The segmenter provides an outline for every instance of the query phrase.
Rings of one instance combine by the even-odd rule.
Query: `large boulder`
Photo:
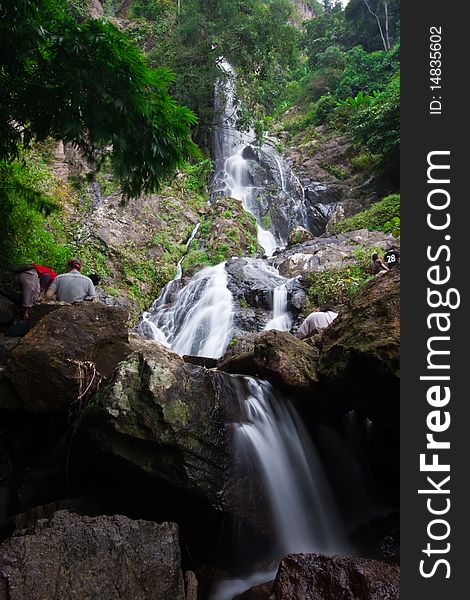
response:
[[[128,337],[127,323],[128,313],[124,308],[108,307],[94,303],[84,303],[80,305],[64,305],[41,318],[36,324],[9,353],[3,374],[4,385],[0,386],[0,407],[38,413],[60,410],[78,398],[88,385],[97,382],[98,378],[108,378],[118,363],[131,352]],[[15,392],[15,401],[12,406],[12,395],[7,393],[7,387]]]
[[[248,336],[237,341],[227,352],[219,363],[219,370],[234,373],[242,373],[267,378],[272,382],[290,393],[299,394],[314,391],[317,387],[318,379],[316,370],[319,353],[318,349],[303,342],[288,332],[270,330],[260,334]]]
[[[376,416],[384,411],[398,415],[399,358],[400,342],[400,269],[394,269],[368,282],[355,297],[349,310],[343,313],[325,330],[321,340],[322,348],[318,368],[319,376],[323,384],[332,385],[348,394],[352,407],[362,410],[371,417]],[[392,406],[388,401],[389,399],[395,401]]]
[[[234,457],[233,423],[240,421],[240,408],[245,392],[243,379],[190,363],[156,342],[141,339],[131,341],[137,349],[118,365],[110,382],[101,388],[98,394],[84,411],[77,437],[81,469],[98,471],[100,480],[109,477],[110,485],[123,486],[123,471],[135,482],[134,489],[141,489],[143,494],[156,493],[161,502],[171,502],[174,497],[180,506],[192,505],[194,518],[210,515],[218,521],[225,515],[235,517],[241,526],[269,535],[272,531],[268,511],[258,509],[261,484],[251,461],[239,477],[235,472],[238,462]]]
[[[370,255],[378,248],[385,251],[398,246],[399,242],[390,234],[363,229],[346,233],[320,237],[291,247],[275,256],[272,262],[282,276],[287,277],[296,277],[307,273],[335,269],[340,269],[357,263],[356,253],[365,249],[370,249]]]
[[[175,488],[200,495],[219,508],[221,494],[226,480],[229,461],[226,426],[227,418],[223,402],[219,397],[218,390],[217,373],[200,366],[191,364],[158,343],[140,339],[137,350],[120,363],[108,385],[104,386],[94,401],[84,412],[81,433],[95,449],[96,455],[123,463],[152,478],[163,481]]]
[[[98,598],[102,600],[116,600],[123,598],[138,600],[185,600],[184,583],[181,568],[177,525],[172,523],[158,524],[141,520],[134,521],[124,516],[107,516],[93,517],[81,516],[60,510],[49,520],[39,520],[33,530],[20,530],[0,546],[0,600],[42,600],[48,598],[83,600]]]
[[[265,584],[243,594],[239,599],[248,600],[297,600],[301,599],[318,600],[382,600],[399,600],[399,567],[377,561],[358,558],[338,556],[326,556],[318,554],[292,554],[287,556],[282,560],[273,585]]]
[[[302,226],[297,226],[290,232],[288,240],[288,246],[291,246],[303,243],[311,240],[314,238],[313,234]]]

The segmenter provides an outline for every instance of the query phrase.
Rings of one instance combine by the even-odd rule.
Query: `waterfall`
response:
[[[334,499],[317,453],[294,408],[288,399],[281,397],[268,382],[240,376],[227,376],[226,402],[234,403],[240,421],[234,423],[234,444],[238,455],[254,457],[261,477],[270,508],[276,541],[275,552],[259,558],[260,561],[278,560],[287,553],[320,552],[328,554],[346,550],[346,543],[342,535],[343,527],[336,512]],[[222,582],[212,596],[212,600],[229,600],[258,581],[266,581],[273,577],[273,571],[268,571],[241,579]]]
[[[275,156],[276,163],[278,166],[280,175],[281,183],[281,189],[284,193],[286,190],[286,185],[282,163],[280,159],[276,154]]]
[[[270,321],[265,325],[265,330],[269,330],[274,329],[284,331],[290,331],[292,323],[288,310],[288,294],[286,284],[282,284],[273,290],[273,315]]]
[[[158,301],[144,315],[138,329],[140,333],[168,346],[175,352],[181,355],[193,355],[218,358],[222,355],[232,336],[233,305],[232,296],[227,287],[227,276],[225,270],[225,263],[221,263],[216,266],[205,268],[198,272],[185,287],[180,290],[171,306]]]
[[[256,204],[256,189],[252,184],[248,161],[243,155],[244,149],[256,138],[252,131],[247,134],[237,130],[236,126],[237,114],[234,101],[235,95],[235,73],[231,65],[223,59],[218,62],[220,68],[227,78],[223,81],[219,81],[216,90],[215,104],[218,112],[218,122],[215,127],[214,138],[214,155],[216,167],[213,190],[215,196],[220,195],[229,196],[241,201],[245,210],[249,212],[256,218],[258,242],[268,257],[273,254],[278,244],[272,232],[262,226],[260,216]]]

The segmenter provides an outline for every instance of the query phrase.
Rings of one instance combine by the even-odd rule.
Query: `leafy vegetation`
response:
[[[392,220],[400,217],[400,196],[397,194],[392,194],[375,203],[369,208],[351,217],[342,220],[334,225],[331,229],[336,233],[342,233],[362,229],[390,232],[396,228],[397,222]]]
[[[254,217],[243,209],[240,201],[230,198],[221,197],[214,203],[209,211],[201,219],[197,235],[190,245],[189,250],[182,263],[185,275],[192,274],[204,266],[215,265],[234,256],[253,255],[261,250],[258,244],[256,224]]]
[[[66,9],[66,3],[59,0],[20,0],[16,2],[3,2],[0,6],[0,38],[2,42],[0,56],[0,160],[9,161],[18,156],[21,146],[28,146],[33,139],[44,140],[49,136],[73,143],[87,156],[96,161],[108,156],[126,195],[135,196],[144,191],[153,191],[187,156],[196,156],[198,152],[189,135],[191,126],[196,123],[196,116],[186,108],[178,106],[168,94],[168,89],[174,80],[174,75],[168,68],[150,69],[140,51],[111,22],[100,20],[86,20],[79,24]]]
[[[313,273],[308,275],[307,279],[309,304],[311,304],[310,309],[321,307],[327,305],[337,306],[339,304],[346,304],[350,301],[363,285],[369,281],[372,277],[370,273],[360,265],[351,265],[342,269],[335,269]]]
[[[0,162],[0,253],[3,258],[0,275],[4,279],[9,278],[9,271],[12,265],[34,261],[62,271],[69,255],[70,249],[60,217],[60,201],[67,192],[66,188],[61,186],[51,174],[40,153],[30,151],[23,154],[23,159],[10,162]]]

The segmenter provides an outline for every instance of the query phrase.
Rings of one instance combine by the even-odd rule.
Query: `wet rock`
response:
[[[185,362],[196,365],[204,367],[209,369],[216,367],[217,363],[217,359],[199,356],[184,355],[182,357]]]
[[[269,600],[296,600],[300,599],[319,600],[379,600],[398,600],[400,595],[399,567],[377,561],[365,559],[339,556],[325,556],[318,554],[292,554],[287,556],[282,560],[274,582]]]
[[[288,241],[288,246],[290,246],[306,242],[312,240],[314,236],[312,233],[303,227],[299,226],[292,230],[289,236]]]
[[[319,353],[318,349],[305,343],[289,333],[273,330],[245,338],[241,338],[224,356],[220,361],[219,366],[220,370],[233,373],[243,373],[267,378],[275,384],[292,393],[299,394],[316,389],[318,381],[316,370]]]
[[[15,409],[36,413],[60,410],[76,399],[94,377],[96,382],[98,376],[109,377],[116,366],[131,350],[128,340],[127,321],[128,314],[125,309],[106,307],[96,303],[84,303],[80,305],[66,305],[54,310],[39,320],[36,324],[8,355],[4,376],[19,397],[20,403]],[[0,388],[0,407],[12,408],[10,399],[5,397]]]
[[[350,309],[340,315],[325,331],[321,339],[322,349],[318,370],[322,382],[333,385],[338,390],[342,389],[346,393],[353,408],[360,410],[371,418],[377,418],[385,414],[389,417],[398,418],[399,353],[400,333],[400,269],[394,269],[382,276],[378,276],[366,284],[353,299]]]
[[[359,526],[354,532],[352,536],[352,540],[363,556],[366,556],[392,564],[399,564],[400,560],[400,519],[398,513],[392,513],[385,516],[377,517]]]
[[[290,333],[272,330],[261,335],[256,341],[254,351],[254,360],[262,374],[285,389],[297,393],[314,390],[318,381],[316,369],[319,354],[318,349],[305,344]]]
[[[89,17],[94,19],[98,18],[103,17],[104,12],[102,4],[99,0],[90,0],[90,2],[88,8],[88,13]]]
[[[229,459],[225,409],[218,396],[217,374],[203,367],[190,364],[158,343],[141,340],[137,350],[120,363],[108,385],[103,388],[94,402],[84,413],[80,432],[84,437],[87,445],[91,444],[97,456],[104,459],[122,462],[155,479],[162,480],[174,488],[201,495],[213,505],[220,506],[221,500],[220,496],[227,476]]]
[[[270,311],[272,303],[272,293],[274,288],[282,284],[285,280],[268,264],[258,259],[239,258],[228,261],[226,266],[226,270],[228,277],[228,287],[234,298],[238,299],[240,303],[255,308],[262,308]]]
[[[270,600],[270,597],[274,582],[270,581],[253,587],[248,590],[237,596],[234,600]]]
[[[0,365],[4,365],[6,362],[11,351],[18,345],[20,341],[19,337],[11,337],[0,334]]]
[[[50,520],[39,520],[33,530],[18,531],[0,546],[0,600],[41,600],[45,598],[73,598],[77,600],[89,600],[94,597],[103,600],[117,600],[121,598],[131,598],[135,600],[185,600],[183,576],[181,570],[177,525],[170,523],[158,524],[140,520],[135,521],[119,515],[94,517],[79,516],[65,511],[58,511]]]
[[[18,315],[18,313],[14,303],[1,295],[0,296],[0,326],[11,323]]]

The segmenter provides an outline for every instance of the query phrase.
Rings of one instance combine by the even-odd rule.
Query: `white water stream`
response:
[[[288,553],[317,552],[329,554],[346,550],[342,524],[336,512],[334,499],[317,453],[294,408],[287,398],[279,396],[268,382],[249,377],[231,376],[226,400],[237,405],[242,417],[235,425],[235,444],[240,455],[254,456],[265,487],[270,507],[277,542],[275,554],[264,559],[277,560]],[[212,600],[230,600],[237,594],[255,584],[274,578],[273,570],[267,572],[222,582],[213,593]]]
[[[289,331],[292,325],[292,321],[288,309],[288,293],[286,284],[282,284],[273,290],[273,315],[266,325],[264,330],[269,330],[274,329],[282,331]]]
[[[161,301],[157,300],[148,312],[144,314],[139,328],[142,333],[169,347],[175,352],[181,355],[191,355],[218,358],[223,354],[232,335],[233,303],[231,294],[227,287],[227,276],[225,270],[225,263],[221,263],[216,266],[205,268],[198,272],[185,287],[178,292],[173,304],[169,306]]]
[[[237,407],[236,413],[242,417],[233,426],[236,451],[248,457],[251,464],[255,462],[259,476],[262,480],[265,500],[268,504],[276,540],[274,547],[267,554],[256,557],[259,563],[278,560],[288,552],[344,552],[346,547],[342,534],[343,529],[335,510],[335,503],[320,461],[306,431],[289,400],[278,395],[269,383],[248,377],[226,375],[225,401]],[[180,355],[194,355],[217,358],[222,356],[234,332],[234,307],[224,262],[201,270],[182,288],[178,290],[182,274],[182,258],[174,280],[167,285],[139,324],[140,332],[168,346]],[[236,112],[234,105],[234,73],[229,64],[222,60],[220,66],[228,77],[215,96],[222,116],[214,135],[216,170],[213,193],[239,199],[246,210],[254,215],[258,223],[258,240],[268,256],[272,255],[278,245],[275,235],[260,225],[256,198],[257,190],[253,185],[248,162],[243,156],[244,148],[254,140],[235,130]],[[247,259],[243,267],[244,281],[265,281],[264,289],[272,289],[272,316],[264,329],[290,330],[291,316],[288,309],[288,281],[273,267],[262,259]],[[273,578],[274,572],[256,572],[243,578],[221,582],[213,592],[212,600],[229,600],[252,585]],[[281,162],[276,157],[282,190],[286,189],[286,177]],[[187,244],[187,248],[197,232],[197,226]],[[298,179],[296,185],[304,192]],[[259,489],[256,500],[260,502]],[[245,551],[241,544],[239,552]]]
[[[219,82],[216,91],[216,102],[219,112],[219,121],[215,128],[214,135],[214,150],[216,161],[215,188],[214,193],[232,197],[241,201],[245,209],[256,217],[257,225],[257,233],[258,241],[268,257],[273,254],[278,244],[272,232],[262,226],[257,213],[256,202],[256,190],[253,186],[251,180],[248,161],[243,157],[243,151],[246,147],[254,142],[255,136],[253,131],[246,133],[238,131],[236,127],[236,121],[238,116],[234,101],[235,95],[235,72],[226,59],[219,60],[219,66],[227,78]],[[282,169],[280,170],[282,178]]]

